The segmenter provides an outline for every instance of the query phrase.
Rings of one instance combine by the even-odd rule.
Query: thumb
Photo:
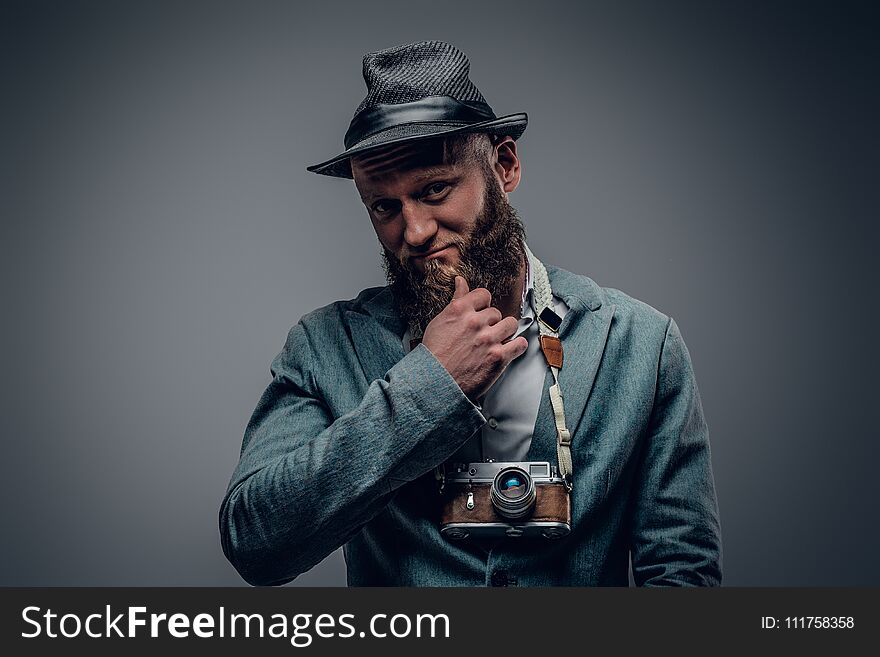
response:
[[[453,295],[453,299],[457,299],[462,297],[466,295],[470,290],[467,281],[461,276],[457,275],[454,280],[455,284],[455,290]]]

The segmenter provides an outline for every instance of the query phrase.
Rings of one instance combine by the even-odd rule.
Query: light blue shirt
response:
[[[487,423],[450,459],[455,462],[477,462],[492,459],[496,461],[524,461],[530,446],[541,399],[541,395],[548,366],[540,348],[539,331],[534,304],[534,276],[527,259],[527,274],[521,302],[519,325],[511,339],[523,334],[529,342],[526,352],[511,362],[486,395],[480,409]],[[552,299],[555,312],[563,318],[568,309],[567,304],[554,294]],[[408,328],[402,338],[405,353],[410,350],[410,332]]]

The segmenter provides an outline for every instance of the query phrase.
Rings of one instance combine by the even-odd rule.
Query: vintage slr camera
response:
[[[567,535],[570,531],[571,516],[569,495],[563,479],[559,476],[556,467],[547,462],[488,462],[446,465],[441,488],[444,500],[440,526],[441,535],[449,539],[463,539],[469,537],[534,537],[557,538]]]

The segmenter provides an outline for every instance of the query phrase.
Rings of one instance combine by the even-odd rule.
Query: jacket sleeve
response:
[[[631,552],[634,582],[639,586],[721,586],[721,536],[708,433],[689,353],[675,322],[669,319],[660,358],[653,409],[638,466],[632,516]]]
[[[358,406],[334,420],[316,385],[308,334],[301,322],[291,329],[284,349],[271,363],[272,380],[262,395],[246,429],[240,457],[220,509],[219,520],[223,552],[247,583],[255,585],[277,585],[287,583],[348,541],[366,523],[387,505],[396,489],[426,473],[452,455],[486,420],[452,377],[427,348],[420,344],[388,370],[384,378],[372,381]]]

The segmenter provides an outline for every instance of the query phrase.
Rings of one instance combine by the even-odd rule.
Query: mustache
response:
[[[454,239],[454,238],[443,244],[431,244],[430,246],[417,250],[412,250],[408,253],[404,254],[400,257],[399,261],[402,266],[413,268],[412,263],[413,259],[417,257],[423,257],[432,253],[440,251],[453,246],[457,247],[460,253],[464,253],[466,246],[465,240],[459,239]]]

